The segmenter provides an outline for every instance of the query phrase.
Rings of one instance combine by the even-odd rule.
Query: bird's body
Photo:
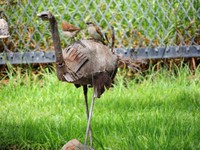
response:
[[[101,97],[99,96],[103,93],[99,92],[105,88],[103,87],[106,86],[108,88],[110,87],[105,85],[108,85],[106,84],[110,85],[116,73],[117,63],[117,57],[111,53],[109,49],[104,45],[95,41],[91,40],[80,40],[82,44],[76,43],[75,43],[71,46],[67,47],[63,52],[63,57],[68,70],[64,75],[63,75],[66,81],[69,82],[73,83],[77,85],[89,85],[93,86],[95,83],[94,79],[100,78],[102,79],[101,84],[103,84],[100,91],[98,91],[96,88],[101,85],[94,85],[96,98],[97,97]],[[106,82],[108,83],[104,83],[104,79]],[[83,43],[85,47],[82,45]]]
[[[67,22],[63,21],[62,24],[62,31],[64,35],[72,39],[73,38],[79,33],[81,29]]]
[[[54,16],[49,12],[42,12],[38,16],[44,20],[49,20],[51,28],[52,36],[55,50],[56,58],[56,71],[58,79],[65,82],[74,83],[76,87],[84,86],[83,87],[84,94],[86,106],[86,111],[88,122],[87,126],[85,143],[86,145],[88,134],[90,134],[90,143],[92,146],[92,133],[90,125],[95,98],[100,98],[104,91],[110,87],[116,74],[117,70],[117,56],[112,53],[107,46],[93,40],[80,40],[80,42],[76,42],[66,48],[62,52],[58,30],[56,20]],[[90,112],[88,108],[87,93],[88,85],[93,87],[94,91]]]
[[[87,24],[87,26],[88,32],[90,36],[94,39],[98,41],[100,41],[104,44],[105,44],[104,39],[104,37],[99,27],[94,24],[95,23],[89,22],[85,24]]]
[[[79,31],[69,32],[71,31],[63,31],[63,34],[68,37],[70,38],[74,38],[77,34]]]

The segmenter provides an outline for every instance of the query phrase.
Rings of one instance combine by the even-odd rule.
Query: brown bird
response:
[[[79,33],[81,29],[67,22],[63,21],[62,24],[62,28],[63,34],[71,39],[71,43],[73,38],[74,39],[75,36]]]
[[[88,121],[87,125],[85,143],[86,146],[88,135],[90,136],[90,144],[92,147],[92,138],[91,121],[94,104],[96,98],[100,98],[100,96],[104,93],[105,89],[109,89],[112,84],[117,71],[117,60],[118,62],[117,56],[112,53],[107,46],[93,40],[79,40],[82,42],[76,42],[71,45],[67,47],[62,51],[60,41],[60,36],[59,38],[57,23],[55,17],[49,12],[43,12],[37,15],[44,20],[49,20],[50,24],[51,30],[54,46],[56,58],[56,71],[58,79],[64,82],[72,83],[77,87],[83,86],[83,88],[86,107],[86,113]],[[90,111],[89,112],[87,94],[88,90],[88,86],[92,86],[94,90],[92,100]]]
[[[104,43],[105,40],[103,35],[99,27],[95,25],[95,24],[91,22],[87,22],[86,25],[87,23],[87,27],[89,35],[94,39],[98,41],[101,41],[105,46],[105,41]]]

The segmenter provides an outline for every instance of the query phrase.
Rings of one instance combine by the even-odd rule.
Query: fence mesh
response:
[[[14,52],[19,51],[47,51],[53,49],[53,44],[51,39],[51,35],[48,22],[44,22],[37,18],[37,14],[45,10],[51,11],[55,16],[57,20],[60,33],[61,42],[63,49],[70,40],[62,35],[61,22],[64,20],[83,29],[77,38],[88,38],[85,22],[91,21],[98,25],[102,30],[103,33],[107,33],[109,40],[111,37],[111,24],[114,28],[116,33],[116,42],[115,47],[124,48],[154,47],[171,46],[200,45],[200,0],[40,0],[36,1],[30,0],[1,0],[0,5],[0,18],[4,18],[9,24],[10,37],[7,39],[1,39],[0,46],[0,51],[10,50]]]

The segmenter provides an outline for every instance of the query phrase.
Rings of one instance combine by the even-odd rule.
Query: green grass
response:
[[[128,82],[125,87],[123,83],[123,76],[117,76],[116,83],[113,88],[105,92],[103,96],[96,101],[92,123],[94,142],[94,149],[124,150],[141,149],[141,150],[150,149],[160,149],[164,150],[173,149],[192,149],[190,150],[200,149],[200,79],[199,81],[200,74],[199,69],[193,76],[187,68],[182,68],[174,73],[170,73],[163,69],[158,72],[153,72],[145,77],[138,77],[137,83],[133,80]],[[63,83],[58,81],[55,74],[47,70],[39,75],[28,73],[21,74],[19,70],[12,74],[12,70],[8,75],[10,79],[6,85],[0,84],[0,149],[8,149],[12,147],[16,147],[20,149],[59,149],[68,141],[75,138],[83,143],[84,141],[86,126],[86,120],[84,99],[81,87],[77,89],[71,84]],[[92,97],[92,90],[89,90],[89,97]],[[0,83],[3,83],[2,79]]]

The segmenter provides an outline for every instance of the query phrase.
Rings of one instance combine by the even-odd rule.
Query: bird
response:
[[[114,80],[115,74],[116,76],[118,66],[117,65],[118,57],[111,52],[108,47],[100,42],[94,40],[80,39],[81,42],[75,42],[62,50],[60,40],[57,23],[56,19],[52,13],[48,11],[38,13],[38,17],[44,20],[48,20],[50,24],[51,31],[54,47],[56,59],[56,72],[58,80],[65,82],[72,83],[78,88],[83,86],[83,90],[84,96],[86,109],[87,123],[86,134],[85,138],[84,145],[86,145],[88,141],[88,136],[90,136],[90,145],[92,148],[92,141],[93,143],[92,137],[91,122],[93,111],[94,106],[96,99],[101,97],[105,90],[111,87]],[[93,94],[89,111],[87,92],[88,94],[88,87],[93,87]]]
[[[62,30],[63,34],[71,39],[71,43],[73,38],[74,39],[75,36],[79,33],[81,29],[80,28],[73,25],[65,21],[62,21]]]
[[[92,22],[87,22],[86,25],[87,23],[87,27],[89,35],[94,39],[98,41],[101,41],[105,46],[105,41],[104,43],[105,40],[103,35],[99,27]]]

